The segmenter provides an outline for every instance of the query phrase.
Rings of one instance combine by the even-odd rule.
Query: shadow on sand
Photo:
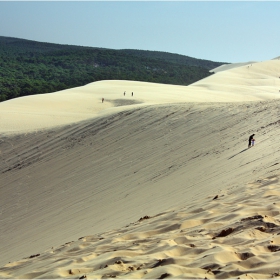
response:
[[[234,155],[229,158],[228,159],[228,160],[231,159],[239,154],[243,153],[244,152],[250,148],[247,148]]]

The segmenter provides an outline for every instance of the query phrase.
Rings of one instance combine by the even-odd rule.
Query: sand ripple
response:
[[[215,200],[210,196],[201,198],[184,208],[171,210],[152,217],[148,216],[140,217],[138,221],[134,222],[119,230],[109,231],[99,235],[81,237],[76,241],[68,242],[58,247],[6,265],[0,269],[0,278],[68,278],[72,279],[95,278],[142,278],[146,279],[183,278],[209,278],[269,278],[279,276],[280,246],[280,205],[278,201],[280,188],[277,177],[262,179],[246,185],[242,194],[233,192],[229,189],[221,191]],[[210,217],[205,219],[205,214]]]

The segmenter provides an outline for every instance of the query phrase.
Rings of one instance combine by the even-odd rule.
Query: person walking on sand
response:
[[[254,139],[254,136],[256,134],[251,134],[253,135],[250,135],[249,139],[248,148],[250,148],[252,143],[252,139]],[[255,141],[256,140],[254,140],[254,141]]]
[[[132,95],[133,97],[133,93],[132,91]]]
[[[102,104],[104,102],[104,98],[102,98]]]
[[[124,93],[124,97],[126,93],[126,92],[125,90]]]

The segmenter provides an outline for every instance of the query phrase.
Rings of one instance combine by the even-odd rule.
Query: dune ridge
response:
[[[125,81],[104,81],[61,92],[12,100],[0,104],[0,170],[1,176],[0,219],[1,252],[0,257],[0,278],[148,278],[256,278],[279,277],[278,254],[279,209],[277,201],[279,194],[279,124],[280,106],[277,71],[280,65],[278,59],[221,71],[188,87],[169,86]],[[256,145],[247,150],[248,138],[251,133],[256,133]],[[131,86],[124,97],[123,89]]]
[[[238,67],[227,65],[225,71],[219,71],[213,75],[188,86],[181,86],[129,81],[101,81],[92,83],[84,86],[52,93],[28,96],[14,99],[0,103],[0,130],[2,134],[7,134],[22,133],[57,127],[93,118],[102,115],[107,115],[127,109],[127,107],[131,108],[132,104],[137,107],[149,104],[163,104],[189,102],[235,102],[262,101],[280,98],[280,59],[271,60],[238,66]],[[104,97],[105,103],[101,102]]]

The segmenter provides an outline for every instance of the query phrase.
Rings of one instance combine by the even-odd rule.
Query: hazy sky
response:
[[[164,51],[186,55],[197,58],[223,62],[240,62],[268,60],[280,56],[280,2],[254,1],[247,2],[241,1],[230,2],[226,1],[112,1],[59,1],[50,1],[46,2],[40,1],[0,1],[0,36],[16,37],[44,42],[118,49],[134,49]]]

